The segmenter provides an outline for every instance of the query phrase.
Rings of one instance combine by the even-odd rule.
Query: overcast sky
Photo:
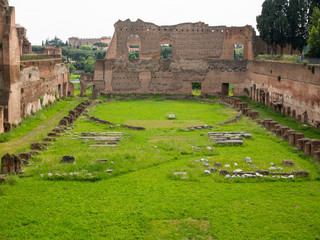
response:
[[[139,19],[159,25],[173,25],[186,22],[197,22],[201,21],[213,26],[223,25],[230,26],[244,26],[248,24],[256,28],[256,16],[261,13],[261,7],[264,0],[164,0],[160,1],[144,0],[137,0],[133,1],[123,0],[115,0],[111,1],[101,0],[36,0],[9,0],[10,6],[16,7],[16,22],[23,26],[27,29],[27,35],[30,42],[34,45],[41,44],[42,40],[51,39],[56,36],[65,41],[70,37],[74,36],[84,38],[98,38],[102,36],[112,36],[114,31],[113,23],[119,20],[125,20],[129,18],[133,21]]]

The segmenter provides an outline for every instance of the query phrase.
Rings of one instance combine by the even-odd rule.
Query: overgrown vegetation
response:
[[[282,55],[265,55],[261,54],[256,57],[255,60],[260,61],[272,61],[277,62],[294,63],[301,63],[301,59],[300,56],[296,55],[285,55],[285,54],[281,56]],[[272,70],[270,70],[270,73],[272,73]]]

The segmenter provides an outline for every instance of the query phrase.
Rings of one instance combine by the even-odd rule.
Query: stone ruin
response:
[[[242,132],[209,132],[208,134],[212,141],[219,145],[243,145],[243,138],[252,138],[252,136],[250,133]]]
[[[6,173],[14,174],[15,173],[21,173],[22,171],[22,162],[20,158],[15,155],[11,154],[5,154],[1,159],[1,172]]]
[[[31,44],[27,39],[25,28],[15,23],[15,8],[8,5],[8,1],[2,0],[0,6],[0,27],[1,31],[0,38],[1,47],[0,66],[0,133],[11,130],[13,124],[17,125],[23,117],[34,113],[41,108],[59,98],[73,95],[73,85],[69,80],[69,68],[62,61],[60,48],[60,56],[58,50],[48,49],[42,55],[50,55],[50,60],[41,58],[30,61],[23,59],[28,59],[28,54],[32,53]]]
[[[160,26],[140,20],[134,22],[127,20],[114,23],[115,31],[108,50],[105,59],[96,61],[94,74],[86,74],[81,77],[81,92],[84,96],[86,85],[94,85],[94,97],[98,97],[100,93],[112,95],[117,94],[179,94],[190,95],[192,91],[192,83],[199,83],[201,87],[202,96],[213,95],[221,97],[229,95],[229,85],[233,83],[233,96],[249,96],[254,100],[273,107],[303,122],[311,124],[318,128],[320,127],[320,66],[306,66],[299,64],[278,63],[253,60],[257,54],[266,53],[265,48],[251,26],[238,27],[210,26],[202,22],[194,23],[185,23],[168,26]],[[239,45],[243,45],[243,60],[236,60],[234,56],[234,48]],[[161,46],[171,46],[171,57],[166,57],[161,55]],[[253,119],[257,117],[257,113],[252,110],[246,114]],[[136,59],[129,59],[129,55],[133,50],[137,55]],[[246,104],[241,102],[239,108],[247,110]]]

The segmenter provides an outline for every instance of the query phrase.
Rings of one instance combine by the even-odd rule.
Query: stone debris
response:
[[[222,167],[222,164],[218,162],[213,165],[216,167]]]
[[[306,177],[309,175],[309,172],[305,170],[301,169],[297,169],[299,170],[295,170],[293,173],[293,175],[297,176],[301,176]]]
[[[196,130],[207,129],[211,129],[214,127],[210,125],[204,125],[202,126],[194,126],[188,127],[185,129],[190,130]]]
[[[244,132],[211,132],[207,134],[209,135],[209,136],[216,144],[223,145],[243,145],[243,138],[252,138],[252,135],[248,133]]]
[[[208,170],[211,172],[217,172],[217,168],[208,167]]]
[[[59,140],[56,138],[46,137],[44,138],[43,139],[43,140],[49,142],[54,142]]]
[[[277,168],[275,167],[271,167],[267,170],[272,171],[277,171]]]
[[[8,153],[2,157],[1,160],[1,172],[6,173],[21,173],[22,171],[22,162],[20,158],[13,154],[10,154]]]
[[[96,161],[101,162],[107,162],[109,160],[107,159],[99,159]]]
[[[60,163],[75,163],[75,158],[73,156],[69,156],[65,155],[64,157],[63,155],[62,161],[61,159]]]
[[[230,173],[229,172],[229,171],[223,169],[219,171],[220,176],[224,176]]]
[[[291,160],[283,160],[283,165],[285,166],[294,167],[295,165],[293,161]]]
[[[107,169],[106,172],[110,174],[113,172],[113,169]]]
[[[213,149],[209,146],[208,146],[205,148],[209,151],[213,151]]]
[[[19,153],[19,158],[22,160],[27,160],[27,161],[31,159],[32,159],[32,154],[29,152],[25,152],[23,153]]]
[[[176,119],[176,115],[174,114],[167,114],[168,119]]]
[[[226,168],[230,168],[230,164],[226,164],[225,167]]]
[[[186,176],[187,174],[187,172],[174,172],[174,176]]]
[[[210,175],[212,173],[208,170],[205,170],[204,173],[206,175]]]
[[[252,161],[251,157],[246,157],[245,160],[246,163],[250,163],[251,165]]]
[[[31,149],[34,150],[48,150],[48,149],[45,144],[41,143],[31,143]]]
[[[201,151],[200,147],[194,146],[192,146],[192,150],[194,150],[200,152]]]

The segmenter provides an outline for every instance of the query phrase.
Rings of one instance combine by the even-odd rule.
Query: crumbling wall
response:
[[[4,121],[12,123],[16,123],[20,122],[21,118],[20,113],[20,85],[19,81],[20,71],[20,52],[18,34],[15,22],[15,9],[12,7],[3,7],[1,4],[0,9],[0,42],[2,45],[1,49],[0,62],[1,67],[0,78],[0,105],[4,107]]]
[[[264,104],[271,106],[275,109],[300,120],[306,123],[309,123],[319,127],[320,121],[320,67],[310,65],[269,62],[253,61],[248,63],[248,68],[250,83],[251,98]]]
[[[174,94],[192,94],[192,83],[197,82],[202,83],[202,94],[221,94],[223,83],[235,83],[235,94],[243,95],[244,86],[247,79],[246,61],[234,61],[234,45],[241,43],[244,47],[244,59],[253,59],[254,55],[252,38],[256,34],[251,26],[240,27],[210,26],[202,22],[194,23],[186,23],[170,26],[159,26],[139,20],[133,22],[126,20],[115,23],[115,32],[104,60],[99,60],[95,62],[94,85],[99,85],[102,93],[114,93],[121,94],[134,93],[145,94],[149,93]],[[170,44],[172,48],[172,54],[170,59],[161,59],[161,44]],[[129,61],[129,49],[133,46],[139,46],[139,59]]]
[[[28,61],[22,62],[23,66],[24,66],[20,73],[21,89],[21,116],[24,117],[33,113],[40,109],[48,103],[55,101],[57,97],[66,97],[73,94],[73,85],[69,81],[69,70],[67,66],[59,61]]]

